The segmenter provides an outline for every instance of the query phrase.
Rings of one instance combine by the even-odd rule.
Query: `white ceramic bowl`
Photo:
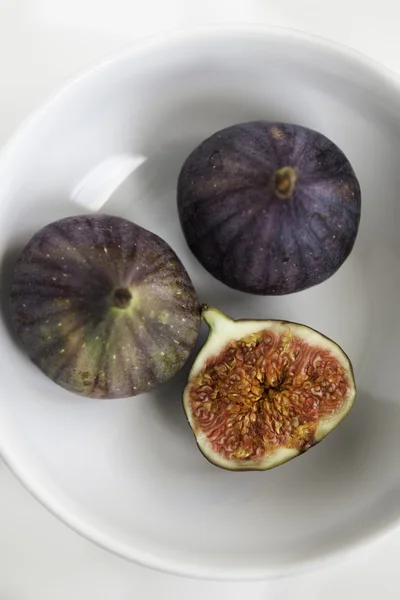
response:
[[[397,377],[399,368],[400,216],[400,87],[395,77],[377,65],[341,47],[282,30],[236,26],[175,34],[150,42],[94,70],[68,87],[23,127],[3,153],[0,163],[0,213],[2,269],[2,304],[0,426],[0,449],[4,458],[28,489],[66,523],[102,546],[139,563],[178,574],[219,579],[248,579],[281,575],[308,568],[361,545],[394,527],[400,516],[400,395]],[[22,246],[38,228],[55,219],[85,211],[69,199],[77,183],[93,166],[113,155],[141,154],[148,158],[114,194],[104,210],[131,219],[161,235],[176,249],[190,272],[202,300],[219,307],[234,317],[279,317],[309,324],[338,341],[353,360],[359,392],[355,407],[346,420],[318,446],[301,457],[270,472],[231,473],[214,467],[200,455],[184,416],[180,398],[185,372],[152,394],[122,401],[98,401],[76,397],[56,386],[32,365],[16,344],[9,325],[7,293],[15,259]],[[178,223],[175,196],[177,174],[186,155],[203,137],[231,123],[259,118],[297,122],[320,130],[341,146],[353,164],[363,188],[362,226],[352,255],[338,273],[327,282],[306,292],[282,298],[259,298],[238,293],[213,280],[188,252]]]

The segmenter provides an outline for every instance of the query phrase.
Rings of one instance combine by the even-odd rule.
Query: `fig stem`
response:
[[[292,167],[286,166],[282,167],[275,172],[274,181],[274,190],[277,197],[281,199],[289,199],[293,194],[295,189],[297,178],[296,170]]]
[[[131,303],[132,295],[128,288],[119,288],[114,291],[113,298],[113,303],[115,307],[122,309],[128,308]]]
[[[203,304],[201,308],[201,315],[203,319],[213,332],[216,332],[219,328],[224,327],[226,328],[226,326],[233,323],[232,319],[217,309],[210,307],[206,304]]]

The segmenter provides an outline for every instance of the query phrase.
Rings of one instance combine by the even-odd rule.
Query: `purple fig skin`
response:
[[[361,209],[361,195],[360,186],[349,160],[333,142],[320,133],[298,125],[256,121],[231,126],[216,133],[201,143],[187,158],[180,172],[178,183],[178,208],[181,225],[188,245],[201,264],[216,278],[231,288],[254,294],[275,295],[294,293],[316,285],[330,278],[346,260],[353,248],[358,232]]]
[[[24,249],[16,265],[10,301],[13,322],[24,348],[34,363],[57,384],[74,393],[95,398],[113,398],[130,397],[146,392],[171,378],[185,364],[198,337],[200,326],[200,307],[193,285],[182,263],[167,243],[156,235],[127,220],[107,215],[79,215],[51,223],[35,234]]]

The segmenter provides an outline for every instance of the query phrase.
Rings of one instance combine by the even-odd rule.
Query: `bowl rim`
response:
[[[325,565],[340,561],[357,551],[366,549],[376,542],[384,539],[400,526],[400,509],[398,518],[361,538],[318,558],[304,559],[289,566],[256,568],[242,567],[218,567],[214,569],[197,564],[177,562],[166,555],[151,554],[117,540],[67,509],[61,499],[54,497],[17,456],[0,435],[0,456],[29,493],[55,516],[77,533],[100,547],[141,566],[178,576],[217,581],[259,581],[310,572]],[[192,42],[216,35],[229,37],[254,34],[267,37],[285,38],[322,49],[373,74],[386,82],[400,96],[400,75],[379,61],[355,49],[327,38],[288,27],[265,24],[241,24],[231,23],[172,29],[129,44],[121,51],[110,54],[107,58],[93,63],[70,78],[42,104],[24,119],[0,151],[0,188],[7,189],[7,166],[26,138],[49,109],[65,96],[78,84],[129,58],[135,58],[149,51],[161,51],[178,42]]]

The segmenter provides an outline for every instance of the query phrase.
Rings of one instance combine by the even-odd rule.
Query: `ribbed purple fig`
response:
[[[178,181],[178,207],[181,223],[188,245],[201,264],[216,278],[232,288],[255,294],[276,295],[300,291],[320,283],[332,276],[349,256],[355,242],[360,221],[361,199],[360,186],[350,163],[343,152],[330,140],[320,133],[298,125],[257,121],[232,126],[216,133],[204,141],[192,152],[183,165]]]
[[[198,300],[189,276],[179,259],[167,243],[156,235],[125,219],[104,215],[86,215],[66,218],[49,224],[34,235],[23,251],[16,265],[11,296],[12,317],[19,337],[33,362],[57,384],[80,395],[99,398],[129,397],[145,392],[171,378],[185,363],[197,339],[200,326],[200,314]]]

